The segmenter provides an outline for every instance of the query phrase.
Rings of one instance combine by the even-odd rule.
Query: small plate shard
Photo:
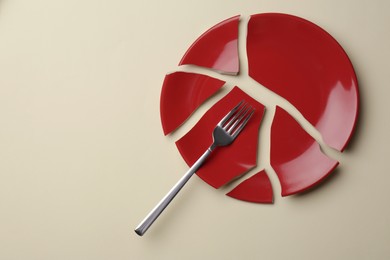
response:
[[[243,181],[239,184],[232,190],[228,193],[226,195],[236,199],[249,202],[270,204],[273,203],[273,195],[272,186],[267,174],[264,169],[254,175]]]
[[[217,92],[223,86],[225,82],[221,80],[213,78],[209,76],[194,73],[180,72],[175,72],[165,76],[160,99],[160,113],[161,121],[164,133],[166,135],[170,133],[180,126],[201,104]]]

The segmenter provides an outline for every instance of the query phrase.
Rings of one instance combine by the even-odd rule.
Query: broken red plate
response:
[[[289,102],[314,126],[319,130],[326,144],[343,151],[349,140],[355,127],[358,110],[358,89],[356,77],[350,61],[343,49],[328,33],[313,23],[292,15],[269,13],[252,15],[248,24],[247,45],[249,76]],[[204,180],[213,187],[217,188],[230,182],[256,166],[258,133],[264,107],[235,86],[230,93],[212,107],[192,129],[175,144],[188,165],[192,165],[196,160],[212,142],[211,133],[215,125],[225,113],[239,101],[244,98],[259,107],[259,111],[237,140],[231,146],[222,148],[211,156],[208,161],[197,173]],[[282,187],[282,195],[287,196],[306,190],[321,182],[339,163],[323,154],[317,142],[285,111],[278,107],[275,116],[271,131],[271,164],[278,176]],[[161,100],[161,116],[165,135],[181,125],[195,109],[222,86],[224,82],[205,76],[176,73],[167,76],[163,88]],[[235,16],[215,25],[196,40],[183,57],[179,65],[191,64],[208,68],[227,74],[239,74],[238,33],[239,16]],[[272,189],[267,174],[262,171],[245,180],[226,195],[246,201],[269,203],[272,199]],[[189,88],[180,88],[184,83]],[[196,80],[205,77],[207,80]]]
[[[321,152],[319,144],[305,131],[292,116],[279,107],[277,107],[271,129],[271,165],[277,174],[281,184],[282,192],[282,196],[286,196],[298,193],[306,190],[312,187],[321,181],[333,171],[337,167],[338,162],[328,157]]]
[[[223,21],[212,27],[203,34],[192,44],[183,57],[179,64],[179,65],[190,64],[213,69],[223,74],[231,74],[236,75],[239,71],[238,42],[238,32],[239,16],[235,16]]]
[[[298,109],[307,120],[319,130],[327,144],[339,150],[343,151],[351,136],[355,126],[358,110],[358,88],[357,81],[353,67],[346,53],[333,37],[321,28],[314,24],[301,18],[284,14],[266,13],[251,16],[248,24],[247,49],[250,76],[264,86],[284,98]]]
[[[162,88],[160,100],[160,115],[164,134],[167,135],[181,125],[202,103],[215,93],[223,86],[225,82],[208,76],[194,73],[179,72],[175,72],[170,74],[166,75]]]
[[[197,171],[197,175],[210,185],[216,188],[218,188],[251,169],[256,166],[257,153],[258,147],[258,134],[260,123],[262,119],[264,111],[264,106],[252,98],[240,89],[236,87],[223,98],[210,108],[189,132],[176,142],[179,151],[186,162],[190,167],[204,152],[213,143],[212,134],[213,130],[219,121],[240,101],[244,100],[257,110],[256,111],[236,140],[229,146],[218,148],[210,156],[203,166]]]

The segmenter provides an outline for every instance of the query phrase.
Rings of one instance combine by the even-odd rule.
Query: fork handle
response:
[[[213,145],[204,152],[204,153],[193,165],[184,175],[172,188],[156,206],[152,210],[138,226],[136,227],[135,231],[138,235],[142,236],[159,216],[183,187],[192,176],[200,167],[211,153],[214,150],[215,146]]]

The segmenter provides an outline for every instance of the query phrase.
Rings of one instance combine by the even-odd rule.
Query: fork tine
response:
[[[235,138],[238,136],[238,135],[243,129],[249,120],[251,118],[255,111],[255,109],[251,107],[251,112],[247,113],[246,112],[246,116],[245,119],[242,120],[240,125],[238,126],[237,127],[235,131],[233,132],[232,137]]]
[[[247,114],[251,109],[251,106],[244,105],[246,106],[241,107],[243,108],[238,112],[237,112],[235,117],[229,122],[229,126],[227,126],[224,128],[227,132],[228,134],[232,134],[233,130],[237,128],[237,126]]]
[[[243,99],[242,101],[241,101],[226,115],[218,124],[218,126],[222,127],[234,114],[238,109],[244,101]]]
[[[234,123],[238,121],[236,120],[241,117],[244,114],[247,107],[247,103],[244,103],[240,108],[228,121],[223,127],[224,130],[227,131],[229,130],[227,129],[232,129],[234,127]]]

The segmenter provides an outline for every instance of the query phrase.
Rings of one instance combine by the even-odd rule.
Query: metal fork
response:
[[[176,184],[145,218],[136,228],[135,231],[138,235],[142,236],[148,229],[163,211],[192,176],[200,167],[216,147],[221,146],[226,146],[232,143],[243,129],[253,114],[255,109],[242,100],[241,102],[232,109],[215,127],[213,133],[213,143]]]

